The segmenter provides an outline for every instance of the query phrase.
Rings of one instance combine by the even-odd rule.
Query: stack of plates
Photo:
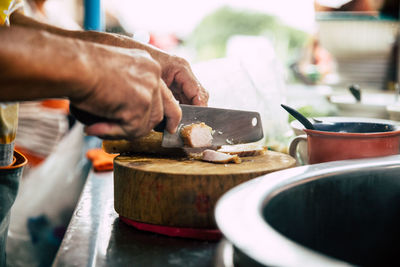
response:
[[[350,83],[357,83],[364,87],[371,86],[375,88],[387,89],[387,82],[392,80],[395,76],[395,72],[394,50],[399,30],[399,21],[383,20],[374,17],[356,14],[343,17],[332,15],[327,12],[323,17],[320,13],[317,17],[319,32],[318,38],[322,46],[330,52],[337,61],[337,70],[340,77],[340,85],[347,85]]]

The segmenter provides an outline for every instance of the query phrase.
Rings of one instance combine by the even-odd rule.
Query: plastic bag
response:
[[[50,266],[54,256],[59,246],[84,184],[86,177],[83,171],[88,162],[84,156],[84,138],[81,124],[77,123],[62,140],[52,154],[39,166],[30,170],[21,180],[20,189],[15,203],[11,211],[11,216],[7,244],[7,266]]]
[[[210,95],[209,106],[223,108],[239,109],[243,110],[256,111],[260,113],[265,137],[263,142],[270,147],[274,146],[278,143],[282,143],[286,144],[286,134],[289,129],[287,121],[288,116],[286,112],[281,108],[280,104],[286,102],[285,96],[286,92],[283,68],[281,63],[276,54],[271,41],[265,37],[253,36],[234,36],[229,41],[227,45],[227,57],[199,63],[193,66],[193,70],[205,88],[209,91]]]

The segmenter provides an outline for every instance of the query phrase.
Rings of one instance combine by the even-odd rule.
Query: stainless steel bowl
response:
[[[235,249],[234,266],[335,266],[358,265],[383,266],[399,262],[397,254],[400,249],[400,155],[387,157],[359,160],[338,161],[298,167],[269,174],[242,184],[224,194],[217,204],[215,214],[217,224],[227,240],[232,243]]]

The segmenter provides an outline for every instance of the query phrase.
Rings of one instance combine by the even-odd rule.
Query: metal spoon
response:
[[[311,130],[315,129],[314,125],[304,116],[300,113],[294,109],[283,104],[280,105],[290,114],[295,118],[307,129],[311,129]]]

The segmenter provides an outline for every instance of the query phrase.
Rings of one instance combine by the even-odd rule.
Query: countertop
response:
[[[78,203],[59,250],[52,266],[180,266],[213,266],[215,252],[218,246],[218,242],[212,242],[179,238],[174,238],[137,230],[119,220],[118,215],[113,208],[113,172],[98,173],[91,171],[89,175]]]

